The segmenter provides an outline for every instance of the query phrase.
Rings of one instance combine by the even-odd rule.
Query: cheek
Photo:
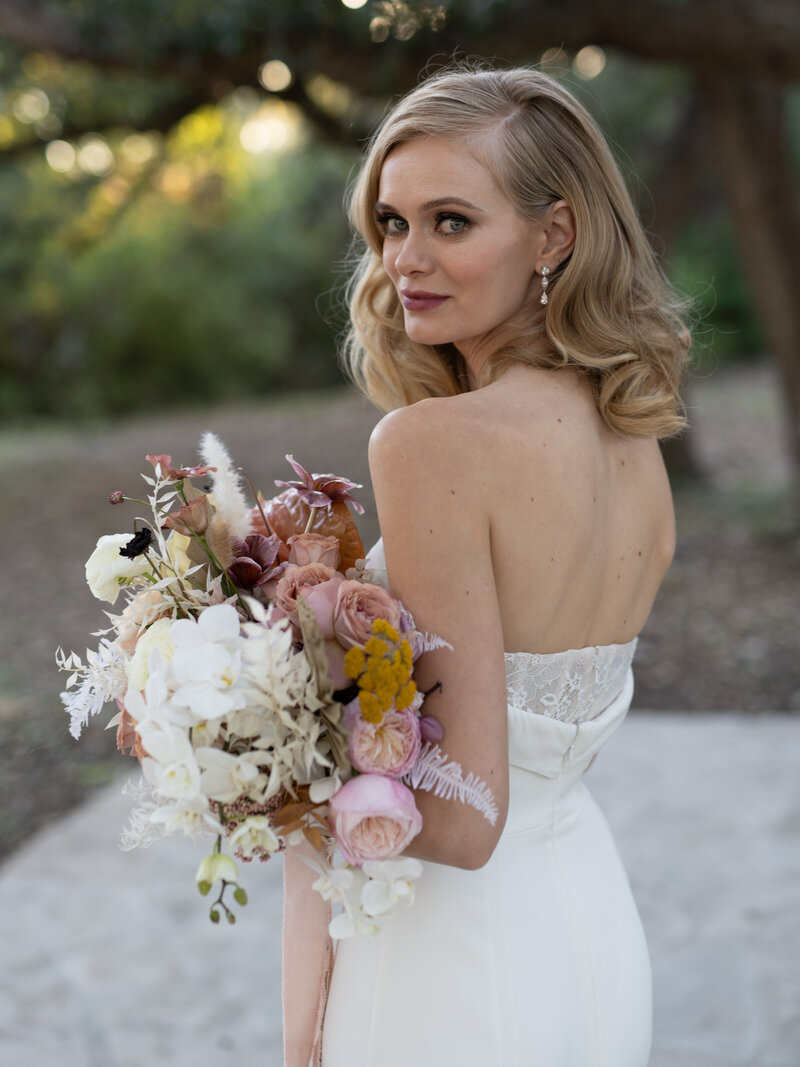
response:
[[[396,256],[391,247],[384,246],[382,256],[382,263],[385,271],[390,278],[394,281],[397,277],[397,273],[395,269],[395,262]]]

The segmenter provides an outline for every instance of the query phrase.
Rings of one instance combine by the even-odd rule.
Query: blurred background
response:
[[[146,451],[192,463],[201,431],[213,427],[266,494],[274,478],[291,476],[283,456],[290,451],[313,471],[334,471],[365,483],[365,543],[377,536],[366,465],[366,442],[379,414],[344,385],[335,355],[349,240],[341,199],[365,138],[391,100],[454,55],[538,64],[573,90],[606,132],[667,275],[693,303],[695,343],[688,393],[691,432],[665,446],[679,513],[678,555],[639,645],[636,708],[662,711],[800,712],[800,207],[800,9],[795,2],[624,0],[441,0],[0,0],[0,582],[0,856],[6,856],[40,825],[119,773],[120,760],[98,721],[78,745],[67,735],[54,659],[56,645],[82,652],[105,620],[83,581],[83,565],[99,536],[131,526],[134,507],[109,508],[109,490],[136,494]]]

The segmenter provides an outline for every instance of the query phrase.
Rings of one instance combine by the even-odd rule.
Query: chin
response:
[[[433,346],[447,344],[452,341],[452,332],[432,323],[422,323],[418,321],[404,322],[404,329],[409,339],[417,343]]]

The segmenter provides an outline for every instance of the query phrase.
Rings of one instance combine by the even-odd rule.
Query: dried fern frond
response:
[[[426,741],[414,766],[402,779],[409,787],[433,791],[435,795],[447,799],[454,796],[459,800],[472,806],[482,814],[493,826],[496,822],[498,817],[498,809],[491,790],[471,771],[464,779],[461,767],[456,761],[449,761],[439,745]]]

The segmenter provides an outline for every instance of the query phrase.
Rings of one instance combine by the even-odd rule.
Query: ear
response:
[[[543,254],[551,271],[555,269],[569,256],[573,249],[575,240],[575,220],[573,211],[566,200],[558,200],[549,207],[544,220],[544,226],[546,241]]]

